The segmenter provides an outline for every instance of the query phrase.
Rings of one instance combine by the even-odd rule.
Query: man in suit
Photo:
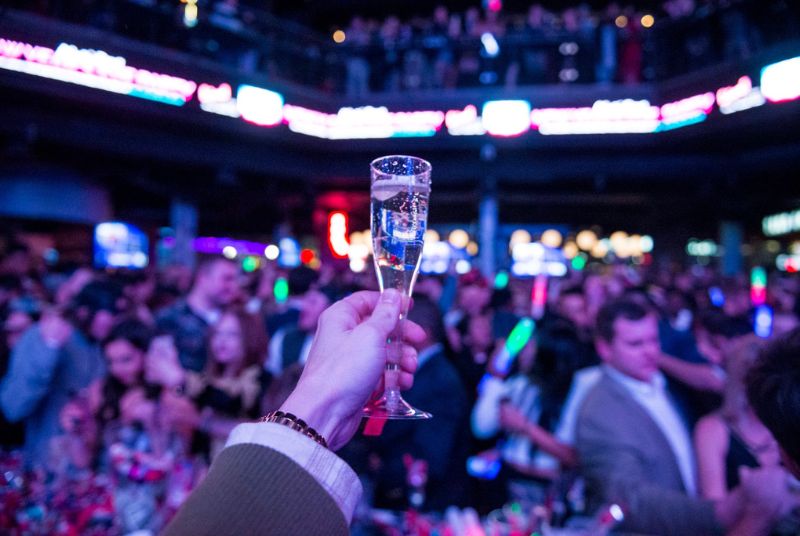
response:
[[[597,315],[596,347],[604,363],[601,378],[588,394],[579,412],[576,435],[579,461],[587,481],[590,499],[596,506],[612,502],[619,503],[626,512],[623,530],[647,534],[685,535],[717,534],[727,530],[729,534],[765,534],[780,512],[785,513],[791,504],[791,498],[786,496],[785,475],[775,471],[760,470],[722,500],[714,502],[697,498],[694,459],[690,431],[665,386],[665,379],[658,369],[660,350],[657,316],[640,302],[625,299],[606,304]],[[767,506],[777,501],[780,507]]]
[[[426,333],[418,358],[418,368],[413,387],[402,396],[413,406],[431,413],[435,418],[422,421],[389,421],[378,438],[371,445],[383,462],[376,476],[375,507],[403,509],[408,507],[407,470],[404,460],[405,455],[427,462],[427,479],[423,509],[442,510],[450,505],[461,505],[465,499],[464,492],[467,486],[466,466],[468,439],[468,413],[466,393],[455,368],[446,357],[443,344],[445,334],[440,312],[435,304],[427,298],[417,298],[407,318],[420,325]]]

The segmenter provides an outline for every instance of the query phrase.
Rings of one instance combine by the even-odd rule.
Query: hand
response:
[[[507,402],[500,405],[500,422],[503,429],[512,433],[524,433],[529,425],[528,421],[524,414],[517,408]]]
[[[744,493],[745,511],[769,520],[776,521],[789,513],[795,508],[800,506],[800,495],[789,489],[789,473],[781,467],[773,467],[754,469],[746,467],[740,467],[740,474],[741,486]]]
[[[400,292],[390,289],[383,293],[364,291],[355,293],[331,306],[321,315],[315,338],[298,385],[280,409],[300,417],[326,438],[332,451],[345,445],[355,432],[362,417],[362,409],[382,379],[386,360],[386,340],[399,320],[401,297]],[[399,384],[402,390],[410,388],[417,365],[417,352],[415,348],[425,340],[425,332],[418,324],[405,320]]]
[[[52,348],[58,349],[64,346],[70,337],[73,329],[70,323],[56,313],[44,315],[39,324],[39,328],[40,334],[45,343]]]
[[[145,373],[145,380],[149,383],[163,386],[167,388],[173,388],[184,384],[185,380],[185,372],[180,363],[177,349],[171,337],[165,336],[154,338],[150,345],[146,356]]]

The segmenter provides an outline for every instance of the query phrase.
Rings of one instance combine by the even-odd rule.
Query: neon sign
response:
[[[529,102],[522,100],[499,100],[495,101],[488,101],[483,105],[482,114],[482,121],[484,129],[491,135],[501,137],[510,137],[517,136],[522,134],[530,129],[530,118],[531,107]]]
[[[256,125],[261,126],[275,126],[281,123],[283,116],[283,110],[284,100],[282,95],[276,92],[250,85],[240,85],[237,92],[236,103],[237,109],[243,119]]]
[[[440,111],[390,112],[386,107],[375,107],[369,106],[354,108],[349,107],[341,108],[337,114],[329,114],[293,105],[284,105],[284,120],[292,131],[321,138],[332,139],[359,139],[405,137],[427,137],[435,135],[444,122],[445,114]]]
[[[241,115],[238,109],[236,100],[233,96],[233,92],[231,86],[225,82],[218,87],[210,84],[202,83],[198,86],[197,95],[201,109],[204,111],[234,118],[239,118]]]
[[[764,105],[766,101],[758,87],[754,88],[752,85],[752,80],[747,76],[742,76],[734,86],[729,86],[718,89],[716,93],[716,101],[721,113],[726,115]]]
[[[544,135],[595,134],[624,133],[653,133],[659,128],[659,108],[650,104],[648,100],[638,100],[626,99],[617,101],[598,100],[590,107],[568,108],[549,108],[535,109],[530,113],[532,126]]]
[[[661,126],[659,130],[669,130],[701,122],[704,120],[713,108],[716,98],[713,92],[706,93],[697,95],[665,104],[661,106]]]
[[[130,96],[181,106],[191,99],[197,87],[196,82],[177,77],[128,66],[125,58],[118,56],[112,56],[101,50],[81,49],[74,45],[63,43],[59,44],[56,49],[0,38],[0,68]]]
[[[766,66],[761,70],[761,92],[768,101],[777,103],[790,101],[800,98],[800,56],[790,59]]]
[[[486,129],[483,126],[481,119],[477,113],[477,108],[473,105],[468,105],[462,110],[450,110],[445,113],[445,123],[448,133],[455,136],[468,135],[482,135],[486,133]]]
[[[350,245],[347,240],[348,226],[348,217],[346,213],[339,211],[329,213],[328,224],[328,243],[332,253],[335,258],[344,258],[348,257]]]

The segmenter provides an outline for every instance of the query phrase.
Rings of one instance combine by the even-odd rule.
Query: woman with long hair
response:
[[[209,357],[204,370],[201,374],[187,373],[187,390],[201,411],[200,427],[201,435],[201,445],[213,456],[223,445],[232,428],[241,422],[258,417],[260,410],[260,402],[269,379],[263,368],[267,347],[267,336],[260,318],[240,310],[230,310],[223,313],[217,323],[212,326],[209,338]]]

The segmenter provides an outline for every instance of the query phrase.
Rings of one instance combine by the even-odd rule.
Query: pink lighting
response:
[[[445,124],[450,135],[482,135],[486,133],[479,116],[478,117],[477,108],[473,105],[468,105],[462,110],[450,110],[445,113]]]
[[[552,108],[534,109],[530,115],[532,127],[544,135],[593,134],[622,133],[648,133],[655,132],[660,125],[659,116],[659,108],[650,104],[648,100],[638,100],[626,99],[617,101],[597,100],[592,107],[568,108]]]

